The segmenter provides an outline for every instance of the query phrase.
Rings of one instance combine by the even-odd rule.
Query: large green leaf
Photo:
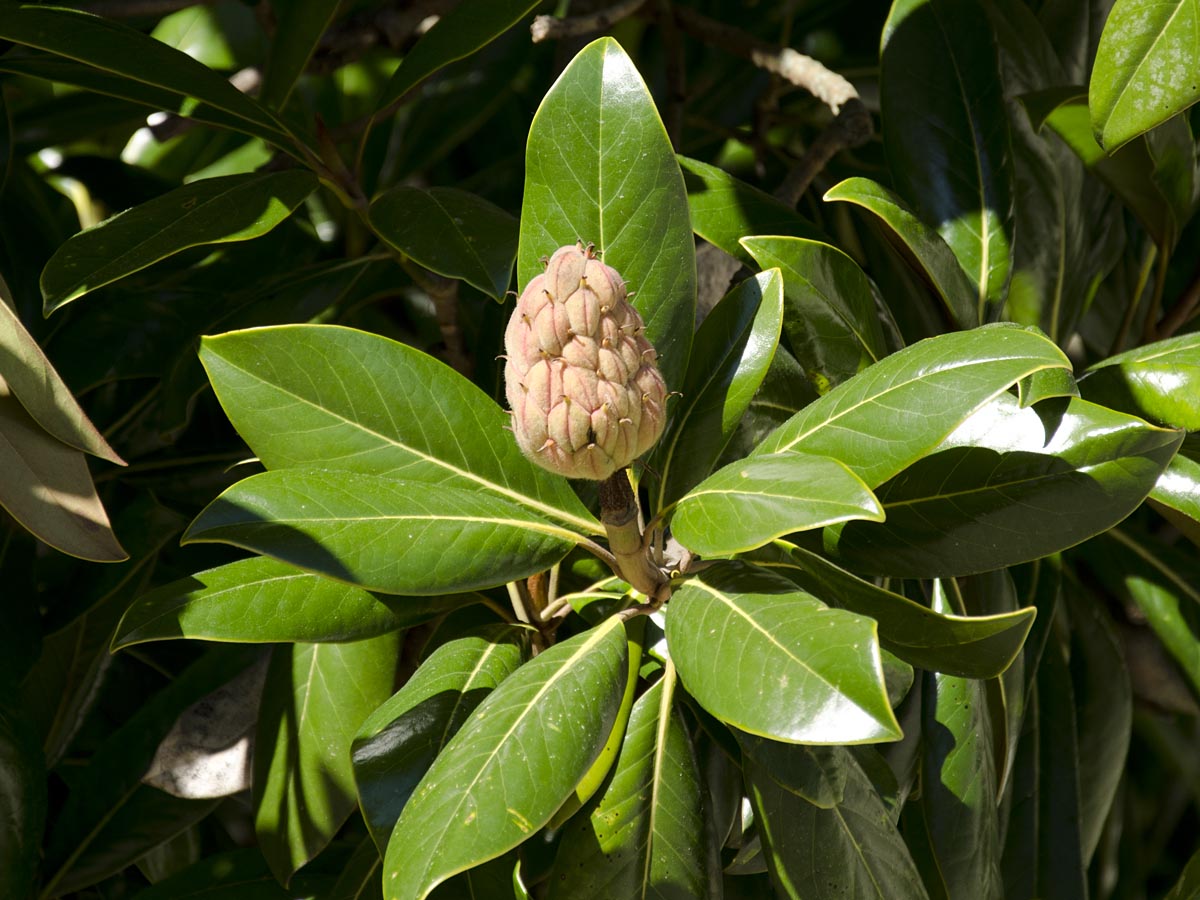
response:
[[[942,614],[845,571],[822,557],[803,548],[780,543],[753,555],[756,565],[780,572],[804,590],[830,604],[876,620],[879,624],[879,639],[882,647],[914,666],[969,678],[991,678],[1006,670],[1020,651],[1034,621],[1035,611],[1031,606],[1014,612],[976,616],[961,616]]]
[[[567,825],[555,859],[548,896],[551,900],[586,897],[705,898],[721,896],[716,882],[716,847],[711,845],[705,828],[703,787],[695,751],[684,720],[674,703],[675,671],[669,664],[662,678],[639,698],[633,709],[616,765],[601,797]]]
[[[793,209],[770,195],[736,178],[717,166],[679,155],[678,160],[688,192],[688,201],[693,230],[705,240],[750,265],[754,261],[740,242],[746,235],[787,235],[814,240],[824,239],[820,229]]]
[[[377,111],[382,112],[430,75],[447,65],[471,54],[491,42],[517,23],[537,5],[537,0],[464,0],[439,17],[438,21],[405,55],[400,66],[392,75],[376,104]]]
[[[884,236],[936,295],[948,314],[959,327],[967,328],[980,324],[976,300],[977,293],[943,237],[933,228],[921,221],[903,200],[888,188],[864,177],[853,177],[841,182],[825,193],[823,200],[851,202],[867,210],[879,219]]]
[[[119,562],[129,558],[113,532],[107,515],[97,493],[83,453],[46,432],[12,393],[4,376],[0,374],[0,504],[22,525],[50,546],[77,557],[100,562]]]
[[[7,5],[0,26],[0,37],[74,60],[126,80],[151,86],[174,95],[177,103],[164,108],[185,113],[198,101],[281,136],[287,131],[268,111],[221,76],[184,53],[123,24],[76,10],[32,5]]]
[[[792,754],[787,773],[776,773],[749,755],[745,763],[747,790],[754,809],[776,896],[796,900],[928,900],[928,895],[903,839],[891,820],[882,799],[852,754],[844,748],[831,748],[826,756]],[[839,785],[839,790],[816,797],[793,786],[798,781]]]
[[[286,104],[298,79],[303,73],[323,33],[335,17],[341,0],[301,0],[281,5],[278,9],[273,9],[276,27],[270,42],[259,95],[260,101],[272,109],[281,110]]]
[[[1090,78],[1088,97],[1092,126],[1098,142],[1111,152],[1135,137],[1155,127],[1200,100],[1200,81],[1194,76],[1200,60],[1200,2],[1192,0],[1117,0],[1105,25]]]
[[[203,510],[184,535],[183,541],[224,541],[302,568],[385,593],[424,595],[451,593],[502,584],[550,568],[583,538],[515,504],[486,493],[374,475],[320,470],[285,469],[261,473],[235,484]]]
[[[230,175],[193,182],[116,216],[72,237],[55,252],[43,271],[41,281],[45,312],[47,316],[68,302],[184,250],[200,245],[249,240],[263,235],[287,219],[317,186],[317,179],[310,172],[293,170],[263,174]]]
[[[709,477],[679,501],[672,519],[672,534],[687,548],[705,557],[727,556],[757,547],[781,535],[817,528],[852,519],[883,520],[883,513],[874,495],[857,475],[838,460],[804,453],[784,452],[752,457],[729,464]]]
[[[343,644],[292,644],[276,649],[264,690],[255,747],[255,827],[260,847],[278,881],[287,885],[294,872],[324,849],[356,806],[350,754],[351,742],[363,720],[391,694],[401,636],[391,633],[367,640]]]
[[[739,562],[720,562],[688,578],[674,592],[665,622],[669,649],[686,689],[708,712],[743,731],[790,743],[843,744],[896,740],[901,734],[888,702],[875,623],[867,618],[829,607],[779,575]]]
[[[778,267],[783,274],[786,317],[784,327],[792,350],[820,395],[872,364],[879,361],[887,352],[871,286],[866,276],[851,258],[830,244],[799,238],[777,237],[749,237],[741,241],[760,268]]]
[[[974,287],[977,313],[973,321],[984,320],[985,305],[1002,300],[1007,287],[1014,233],[1012,154],[996,46],[987,19],[977,7],[946,0],[895,0],[882,34],[880,101],[888,159],[896,186],[927,224],[934,226],[950,246]]]
[[[1019,380],[1042,369],[1070,367],[1062,351],[1043,335],[1008,325],[992,325],[966,332],[948,334],[920,341],[893,354],[813,402],[774,431],[754,452],[764,454],[792,450],[839,459],[872,488],[887,480],[935,448],[972,412]]]
[[[384,895],[387,900],[423,900],[435,886],[453,874],[500,855],[522,843],[548,822],[600,753],[617,714],[628,674],[626,634],[615,616],[587,632],[549,648],[505,680],[480,705],[431,766],[402,813],[389,842],[384,867]]]
[[[1196,543],[1200,545],[1200,462],[1181,451],[1175,455],[1158,480],[1149,497],[1153,506],[1172,518],[1176,525]]]
[[[602,38],[583,48],[547,93],[534,118],[528,137],[517,279],[522,286],[542,271],[540,258],[580,239],[594,243],[606,263],[619,271],[635,294],[632,301],[646,323],[646,336],[657,349],[666,383],[675,390],[683,382],[694,328],[696,284],[694,245],[683,178],[669,141],[649,93],[631,60],[612,38]]]
[[[39,865],[40,849],[47,808],[45,761],[36,736],[28,724],[12,709],[0,706],[0,834],[0,893],[17,900],[28,897],[34,884]]]
[[[379,336],[336,326],[284,326],[231,333],[202,340],[201,357],[226,413],[254,453],[270,470],[305,466],[382,475],[427,484],[432,491],[438,484],[504,498],[565,522],[585,533],[599,533],[601,528],[563,480],[536,467],[522,456],[510,431],[508,415],[472,383],[442,363],[410,347]]]
[[[1152,426],[1140,420],[1079,399],[1052,400],[1023,410],[1011,395],[1001,395],[969,419],[937,450],[877,490],[887,518],[881,524],[836,526],[826,533],[826,547],[864,571],[911,577],[954,576],[977,573],[1035,559],[1080,543],[1120,522],[1145,499],[1179,446],[1184,434]]]
[[[372,202],[369,213],[371,224],[382,239],[427,269],[448,277],[461,279],[497,300],[502,300],[507,290],[518,243],[518,222],[509,213],[475,195],[457,189],[440,187],[428,189],[400,186],[387,191]]]
[[[119,465],[125,464],[88,418],[48,359],[15,313],[12,298],[4,279],[0,275],[0,358],[3,362],[0,374],[12,394],[47,433],[65,444]]]
[[[360,588],[313,574],[266,557],[255,557],[196,573],[137,597],[124,613],[112,642],[112,651],[144,642],[181,638],[193,640],[266,643],[279,642],[340,642],[360,640],[408,627],[481,599],[477,594],[400,598],[374,595]]]
[[[1092,366],[1079,382],[1081,392],[1086,398],[1130,413],[1169,427],[1200,431],[1200,333],[1191,333],[1148,344],[1108,358]]]
[[[733,436],[770,367],[777,350],[783,318],[783,284],[779,271],[770,270],[743,281],[717,304],[698,329],[682,393],[672,413],[668,427],[648,464],[658,474],[655,509],[662,509],[707,476]]]
[[[489,693],[524,662],[527,637],[516,627],[499,624],[441,645],[425,660],[401,690],[374,711],[359,727],[351,749],[360,808],[381,855],[385,852],[389,838],[402,811],[421,779],[451,738]]]

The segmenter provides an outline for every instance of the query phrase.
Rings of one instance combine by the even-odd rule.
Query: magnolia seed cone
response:
[[[590,244],[560,247],[549,260],[545,272],[530,281],[520,296],[506,331],[506,394],[513,413],[512,426],[522,452],[537,464],[566,477],[603,480],[635,460],[653,446],[664,430],[666,386],[657,367],[655,350],[643,335],[643,319],[629,303],[624,282],[618,272],[597,259]]]

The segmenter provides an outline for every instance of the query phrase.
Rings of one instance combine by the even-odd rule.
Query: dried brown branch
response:
[[[532,42],[538,43],[550,40],[584,36],[606,30],[614,24],[634,14],[645,4],[647,0],[621,0],[613,5],[589,14],[559,19],[548,15],[537,16],[531,25]]]

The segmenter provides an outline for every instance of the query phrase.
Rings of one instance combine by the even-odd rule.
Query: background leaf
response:
[[[686,579],[673,595],[666,626],[668,646],[685,688],[709,713],[743,731],[791,743],[844,744],[892,740],[900,736],[899,727],[888,705],[874,621],[829,607],[780,576],[739,562],[720,562]]]
[[[336,16],[341,0],[304,0],[283,5],[274,12],[276,19],[276,30],[269,47],[269,54],[263,72],[259,98],[262,103],[275,110],[281,110],[287,103],[297,81],[303,73],[323,33]]]
[[[538,259],[580,239],[594,243],[605,263],[617,269],[635,294],[632,301],[646,324],[646,336],[658,351],[660,368],[669,387],[677,388],[686,372],[694,324],[696,285],[694,246],[683,179],[649,92],[629,57],[612,38],[600,38],[578,54],[543,99],[529,131],[517,277],[522,286],[543,270]]]
[[[0,782],[5,786],[0,795],[0,889],[15,900],[29,896],[35,883],[39,851],[47,814],[47,804],[44,757],[33,730],[13,709],[0,707]]]
[[[294,873],[327,845],[356,805],[350,756],[351,741],[365,717],[389,696],[392,686],[400,636],[392,632],[369,640],[343,644],[296,644],[279,648],[275,653],[264,690],[255,750],[255,828],[261,849],[278,881],[286,885]]]
[[[377,233],[389,244],[430,270],[451,278],[460,278],[495,299],[502,301],[507,290],[518,243],[518,222],[510,214],[477,196],[452,188],[423,189],[402,186],[391,189],[375,199],[370,206],[370,220]]]

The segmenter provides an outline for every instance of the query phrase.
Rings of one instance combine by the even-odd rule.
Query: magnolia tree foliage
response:
[[[6,898],[722,898],[929,900],[1182,900],[1200,895],[1200,275],[1199,8],[1194,0],[897,0],[892,4],[691,2],[563,4],[550,11],[531,1],[113,3],[86,9],[0,5],[0,567],[0,893]]]

